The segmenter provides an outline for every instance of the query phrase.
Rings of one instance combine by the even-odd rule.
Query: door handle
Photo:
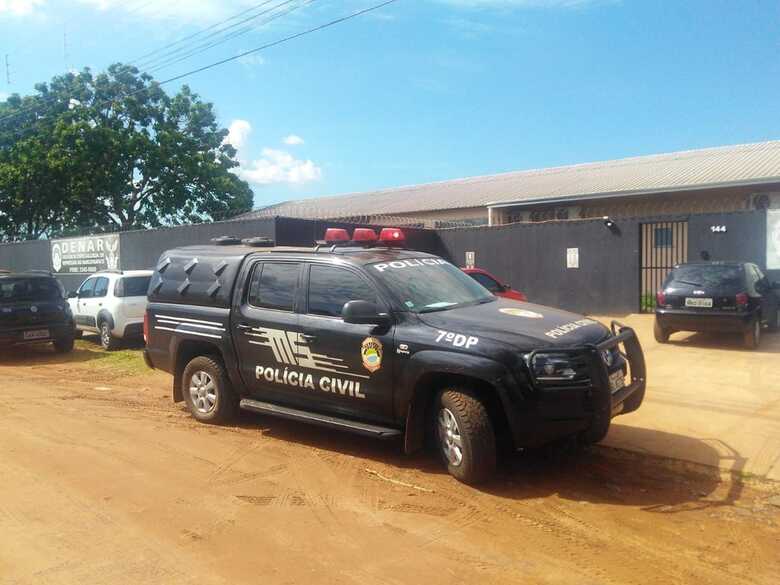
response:
[[[304,334],[300,334],[301,338],[306,341],[308,342],[312,342],[316,340],[317,336],[316,335]]]
[[[252,329],[251,325],[244,323],[241,323],[237,324],[237,329],[242,330],[248,330]]]

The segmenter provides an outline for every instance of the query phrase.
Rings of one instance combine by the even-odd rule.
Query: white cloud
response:
[[[126,0],[77,0],[82,3],[103,11],[121,12],[131,16],[157,20],[174,20],[178,22],[214,22],[230,16],[244,8],[257,3],[250,0],[167,0],[150,2],[141,0],[130,2]]]
[[[265,185],[285,183],[292,184],[301,184],[322,180],[322,169],[310,160],[301,160],[294,157],[288,152],[265,147],[262,151],[262,157],[251,161],[247,164],[242,163],[238,173],[240,177],[253,184],[260,185]]]
[[[0,0],[0,15],[9,14],[12,16],[22,16],[30,14],[39,6],[44,4],[46,0]]]
[[[238,63],[247,67],[253,67],[265,65],[266,61],[263,56],[256,53],[252,54],[244,55],[238,58],[237,61]],[[237,52],[238,55],[246,51],[246,48]]]
[[[230,124],[228,136],[225,138],[225,142],[233,146],[236,150],[241,151],[246,144],[250,133],[251,133],[251,125],[248,121],[241,119],[237,119]]]
[[[292,146],[296,146],[301,145],[305,142],[303,138],[295,134],[291,134],[286,137],[283,142],[287,145]]]
[[[4,92],[0,92],[0,101],[4,101],[8,99],[9,98],[11,94]]]
[[[246,155],[246,149],[252,129],[251,125],[247,120],[237,119],[229,125],[229,133],[224,142],[231,144],[238,152],[239,167],[235,169],[237,175],[251,184],[261,186],[276,184],[286,184],[297,185],[322,180],[322,169],[311,160],[298,159],[287,151],[265,147],[261,152],[261,157],[249,160]],[[285,144],[303,144],[303,140],[299,136],[291,135],[285,139]],[[291,137],[299,141],[287,142]]]

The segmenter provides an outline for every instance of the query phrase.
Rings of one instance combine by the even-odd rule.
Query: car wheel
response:
[[[110,325],[108,321],[102,321],[99,328],[101,345],[105,350],[110,351],[116,350],[119,346],[119,340],[112,334]]]
[[[460,388],[446,389],[440,393],[435,412],[435,425],[438,450],[450,474],[458,480],[468,484],[477,484],[490,478],[495,474],[497,456],[495,432],[485,405],[469,390]]]
[[[189,410],[193,417],[200,422],[209,423],[225,423],[236,415],[238,408],[238,400],[232,388],[223,365],[218,359],[206,356],[199,356],[190,361],[185,368],[182,378],[182,392]]]
[[[671,334],[671,331],[662,327],[656,318],[654,325],[654,334],[655,340],[659,343],[667,343]]]
[[[53,340],[53,345],[56,352],[62,354],[71,352],[74,348],[74,336],[69,336]]]
[[[755,349],[759,346],[761,335],[761,322],[760,318],[756,318],[749,324],[744,333],[744,344],[747,349]]]

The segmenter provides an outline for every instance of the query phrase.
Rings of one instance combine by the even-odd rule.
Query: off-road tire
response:
[[[75,341],[73,336],[59,338],[54,340],[53,345],[56,352],[61,354],[68,353],[72,352],[74,348],[74,343]]]
[[[757,349],[760,343],[761,335],[761,322],[760,318],[753,319],[745,330],[743,336],[743,340],[745,348],[751,350]]]
[[[593,414],[589,428],[581,432],[579,436],[581,443],[588,446],[599,443],[607,436],[611,422],[611,402],[608,402],[605,406]]]
[[[669,330],[662,327],[656,318],[654,325],[654,329],[653,329],[655,340],[659,343],[667,343],[672,332]]]
[[[230,382],[223,364],[218,358],[207,356],[200,356],[191,360],[186,366],[182,375],[181,388],[183,397],[188,408],[193,417],[200,422],[212,424],[224,424],[234,418],[238,411],[239,400]],[[215,400],[213,404],[213,408],[206,412],[201,411],[195,403],[191,390],[193,383],[192,377],[199,373],[205,373],[213,381]]]
[[[99,325],[99,333],[101,346],[107,351],[114,351],[120,347],[120,340],[111,334],[111,327],[109,322],[104,320]]]
[[[461,482],[472,485],[484,482],[495,474],[497,457],[496,436],[487,408],[474,392],[466,388],[449,388],[441,391],[436,402],[434,421],[437,449],[450,474]],[[442,432],[439,426],[440,417],[446,409],[453,416],[458,428],[461,442],[460,450],[462,459],[457,465],[448,459],[443,444]]]

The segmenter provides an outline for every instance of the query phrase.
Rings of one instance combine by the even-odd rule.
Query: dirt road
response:
[[[0,357],[3,411],[0,426],[0,584],[90,584],[397,583],[692,584],[775,584],[780,574],[780,511],[777,485],[606,449],[572,454],[561,448],[520,455],[507,464],[499,480],[479,491],[456,483],[426,456],[404,458],[397,447],[286,421],[247,415],[233,428],[210,427],[194,423],[182,408],[171,403],[168,376],[139,370],[137,352],[107,357],[84,342],[66,365],[45,350]]]

